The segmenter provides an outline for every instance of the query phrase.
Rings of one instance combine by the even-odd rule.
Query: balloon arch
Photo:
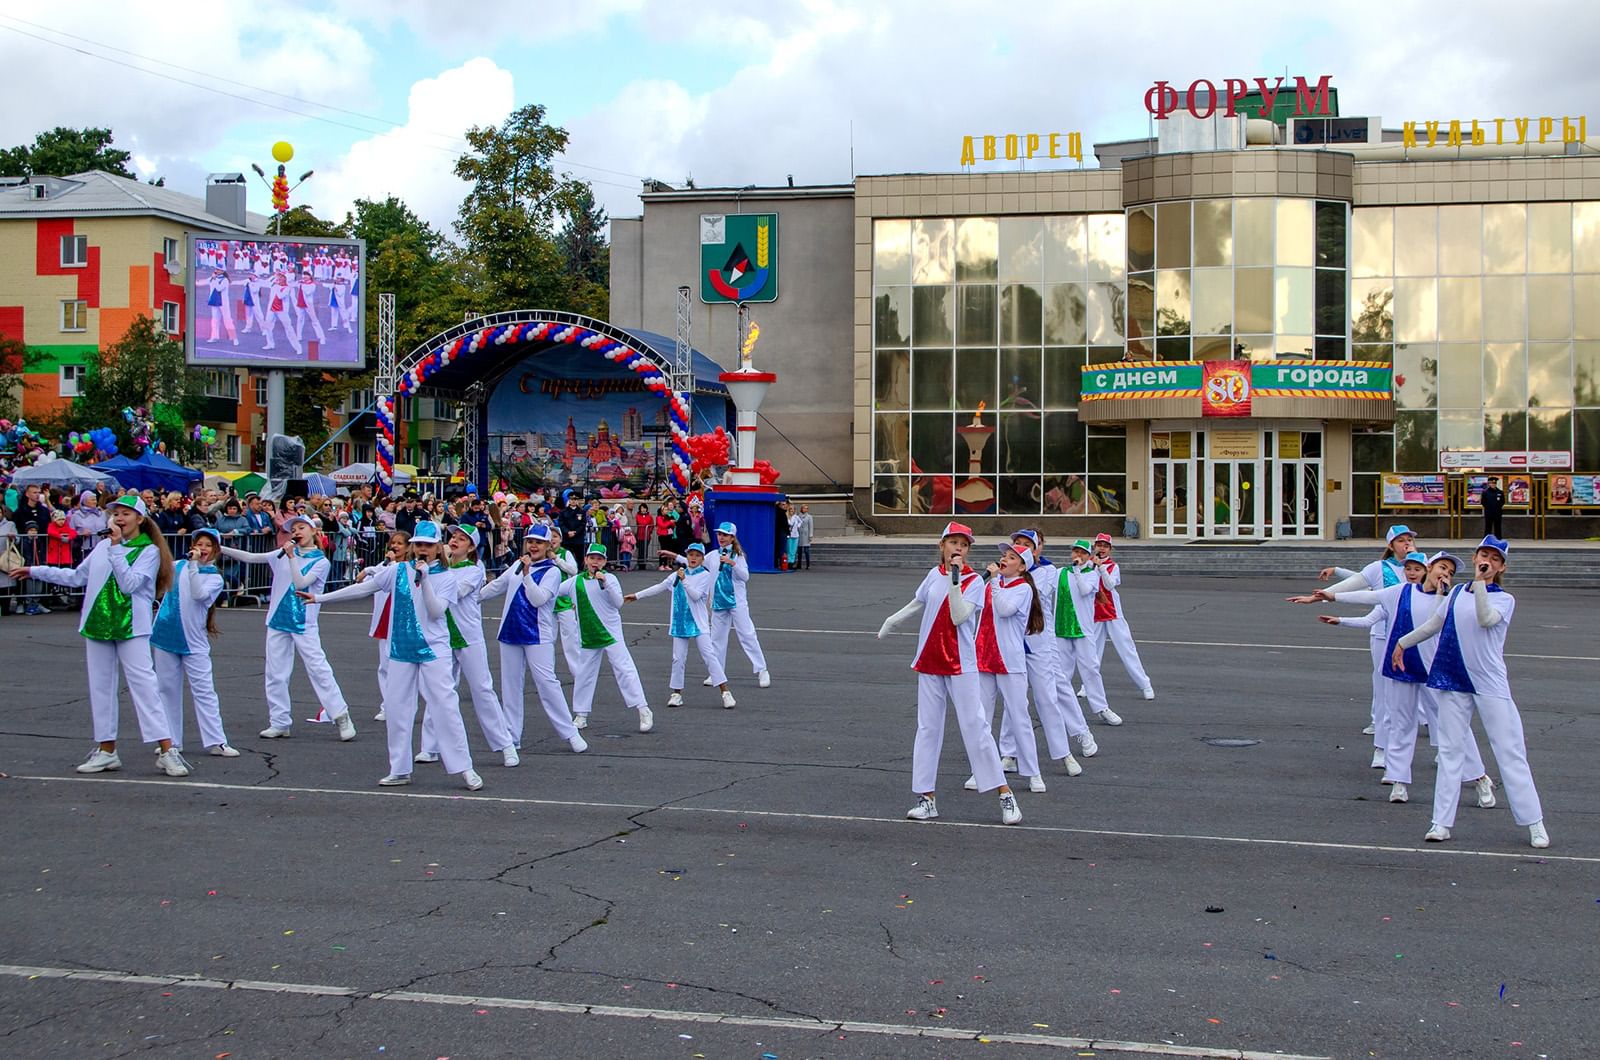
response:
[[[376,394],[377,458],[380,491],[386,494],[392,490],[396,439],[394,410],[397,397],[434,396],[460,401],[467,407],[462,462],[470,481],[483,481],[487,471],[484,411],[492,385],[529,354],[562,346],[575,346],[635,372],[646,388],[668,402],[672,450],[669,484],[681,496],[689,490],[692,455],[688,447],[694,376],[674,373],[673,358],[654,349],[636,337],[608,323],[575,313],[534,310],[497,313],[454,326],[422,343],[396,365],[392,393]]]

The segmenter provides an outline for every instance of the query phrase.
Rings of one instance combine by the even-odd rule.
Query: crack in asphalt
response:
[[[890,955],[899,960],[906,961],[907,959],[898,951],[895,939],[889,927],[886,922],[880,920],[878,923],[884,934],[886,948]]]
[[[15,1028],[0,1035],[0,1040],[59,1019],[81,1015],[84,1011],[131,998],[144,992],[143,987],[117,992],[110,996],[85,1007],[75,1006],[65,1008],[27,1024]]]

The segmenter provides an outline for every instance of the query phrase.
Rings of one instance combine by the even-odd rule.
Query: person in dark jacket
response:
[[[587,522],[582,500],[575,492],[568,500],[566,506],[560,511],[556,521],[561,534],[561,546],[575,557],[583,557],[586,548]]]
[[[1480,501],[1484,516],[1485,534],[1503,538],[1502,522],[1505,498],[1498,476],[1490,476],[1481,494]]]

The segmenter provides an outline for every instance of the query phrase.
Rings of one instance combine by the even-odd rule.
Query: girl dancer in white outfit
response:
[[[556,638],[560,645],[569,673],[575,676],[581,667],[580,638],[573,600],[557,596],[554,601],[553,612],[556,623]],[[558,569],[562,578],[574,576],[579,572],[578,561],[569,550],[557,544],[553,544],[549,559]]]
[[[183,738],[183,685],[187,677],[203,745],[216,757],[239,757],[239,752],[229,745],[222,723],[210,658],[210,640],[217,635],[214,611],[225,585],[215,562],[221,553],[221,538],[217,531],[208,527],[194,530],[189,558],[176,562],[173,588],[164,595],[151,630],[152,659],[174,744],[181,753]]]
[[[653,727],[653,718],[635,665],[624,639],[620,611],[624,599],[619,580],[605,573],[607,558],[606,547],[598,542],[590,545],[584,559],[585,571],[563,581],[558,592],[560,596],[573,601],[579,637],[579,669],[574,672],[573,706],[576,727],[587,728],[602,659],[609,660],[618,689],[627,708],[637,711],[639,732],[650,732]]]
[[[1514,822],[1529,829],[1530,846],[1548,848],[1550,841],[1528,762],[1522,720],[1511,696],[1503,652],[1515,605],[1514,598],[1499,586],[1510,545],[1493,534],[1484,538],[1474,556],[1475,581],[1452,589],[1445,603],[1422,625],[1399,639],[1391,659],[1396,668],[1404,669],[1406,650],[1436,636],[1440,638],[1427,684],[1439,693],[1440,761],[1431,826],[1424,840],[1438,842],[1450,839],[1464,774],[1465,748],[1471,739],[1470,720],[1475,710],[1481,717],[1497,761]]]
[[[190,769],[173,746],[167,713],[163,707],[150,652],[150,634],[156,597],[166,592],[173,578],[173,562],[158,527],[147,515],[143,501],[129,494],[108,504],[108,534],[76,568],[26,567],[11,569],[9,576],[18,580],[30,578],[70,588],[84,587],[79,632],[85,639],[89,697],[97,746],[76,770],[85,774],[119,770],[122,764],[117,753],[119,669],[128,686],[145,742],[158,744],[156,767],[168,776],[187,776]]]
[[[449,558],[448,573],[456,582],[445,616],[455,673],[466,681],[480,727],[491,749],[502,755],[503,763],[508,768],[519,765],[520,760],[502,705],[493,686],[483,630],[481,601],[477,597],[486,580],[486,571],[478,559],[479,532],[468,523],[450,527],[446,549]],[[422,764],[440,761],[440,750],[431,714],[425,714],[422,731],[421,751],[414,760]]]
[[[1025,637],[1043,632],[1044,624],[1037,591],[1027,573],[1035,560],[1031,549],[1006,544],[1001,561],[986,568],[984,594],[975,641],[980,693],[986,724],[992,720],[997,694],[1003,705],[1005,719],[1015,736],[1018,773],[1028,780],[1030,792],[1043,793],[1047,789],[1040,773],[1037,749],[1027,703],[1028,684],[1025,657]],[[976,776],[969,776],[963,787],[976,791]]]
[[[1106,725],[1122,725],[1122,719],[1109,708],[1099,666],[1099,650],[1094,635],[1094,598],[1101,581],[1089,541],[1079,539],[1071,548],[1072,565],[1060,572],[1056,597],[1055,624],[1058,665],[1061,681],[1058,687],[1071,697],[1075,677],[1084,690],[1094,716]]]
[[[576,727],[554,668],[556,625],[553,607],[561,581],[561,571],[548,557],[553,547],[553,534],[549,527],[535,525],[527,530],[524,555],[478,594],[480,601],[503,595],[508,596],[497,638],[500,644],[502,703],[514,747],[520,750],[523,732],[525,675],[531,672],[536,692],[550,724],[575,754],[585,752],[589,747]]]
[[[226,272],[220,268],[216,268],[208,282],[209,292],[206,303],[209,308],[211,325],[210,342],[219,341],[219,324],[224,326],[233,346],[239,345],[238,337],[233,317],[233,307],[231,299],[231,282]]]
[[[1324,568],[1318,576],[1325,582],[1336,574],[1344,580],[1330,587],[1330,591],[1338,592],[1365,589],[1375,590],[1400,584],[1404,581],[1403,558],[1413,550],[1416,535],[1407,527],[1396,523],[1386,532],[1386,550],[1384,556],[1356,572],[1340,567]],[[1387,622],[1378,622],[1369,631],[1369,643],[1372,659],[1371,723],[1363,732],[1374,737],[1374,753],[1371,768],[1384,768],[1383,745],[1379,736],[1383,703],[1382,657],[1388,638]]]
[[[272,582],[269,596],[265,656],[265,693],[269,711],[269,726],[258,734],[267,739],[290,737],[293,719],[289,685],[297,653],[325,714],[337,724],[340,741],[354,740],[356,730],[347,705],[321,645],[318,622],[319,606],[305,603],[304,593],[320,594],[332,567],[320,549],[315,547],[316,527],[303,515],[294,515],[283,522],[292,542],[273,552],[255,553],[224,546],[223,554],[242,563],[271,565]]]
[[[728,687],[725,673],[712,645],[707,605],[715,580],[704,561],[704,547],[697,542],[689,544],[683,560],[686,565],[655,585],[623,598],[627,603],[668,592],[672,594],[669,630],[673,643],[673,649],[668,707],[682,707],[686,660],[689,643],[694,643],[714,685],[720,688],[723,708],[731,709],[736,706],[736,701]]]
[[[1015,796],[1005,781],[997,749],[979,698],[976,634],[984,593],[984,582],[963,562],[973,543],[972,530],[961,523],[948,523],[939,543],[939,563],[928,572],[909,604],[885,620],[877,635],[881,640],[896,626],[921,612],[918,648],[912,668],[918,672],[917,725],[912,764],[912,787],[919,800],[906,814],[909,819],[926,821],[939,817],[935,790],[945,728],[947,704],[954,709],[977,790],[998,790],[1003,824],[1017,824],[1023,819]]]
[[[1155,696],[1153,685],[1143,666],[1126,617],[1118,589],[1121,578],[1121,569],[1112,556],[1112,537],[1102,532],[1093,541],[1093,554],[1099,569],[1100,579],[1095,598],[1095,636],[1097,643],[1097,654],[1102,661],[1108,639],[1128,675],[1139,689],[1146,700],[1153,700]]]
[[[377,669],[380,706],[373,719],[377,721],[386,721],[386,716],[381,706],[383,691],[386,685],[389,651],[388,640],[391,615],[390,594],[386,591],[380,590],[373,595],[373,609],[368,635],[378,642],[378,665]],[[404,531],[393,531],[390,535],[383,562],[364,569],[356,576],[357,583],[363,582],[388,566],[404,562],[409,552],[409,534]]]
[[[1061,760],[1068,776],[1078,776],[1084,771],[1072,753],[1069,737],[1078,738],[1083,757],[1094,757],[1098,748],[1075,697],[1069,694],[1064,701],[1058,693],[1060,678],[1056,647],[1055,620],[1059,570],[1041,554],[1044,536],[1036,529],[1023,529],[1012,536],[1012,546],[1033,552],[1035,559],[1029,571],[1040,604],[1043,626],[1039,632],[1027,635],[1024,642],[1025,666],[1050,758]],[[1003,767],[1008,773],[1017,770],[1017,733],[1012,731],[1009,716],[1002,715],[999,744]]]
[[[770,687],[771,680],[762,648],[749,610],[748,591],[750,576],[748,561],[737,539],[737,526],[725,521],[716,528],[718,548],[707,555],[706,564],[715,577],[710,604],[710,634],[717,657],[725,672],[730,631],[736,634],[741,648],[751,663],[760,688]]]
[[[416,559],[413,564],[387,566],[369,579],[330,593],[296,592],[308,606],[364,597],[386,590],[391,594],[390,664],[384,703],[390,769],[377,783],[384,787],[411,783],[412,736],[420,693],[427,715],[432,717],[446,771],[460,775],[467,790],[481,790],[484,780],[473,769],[459,707],[446,613],[456,593],[456,582],[437,559],[440,553],[438,525],[421,521],[412,531],[411,546]]]

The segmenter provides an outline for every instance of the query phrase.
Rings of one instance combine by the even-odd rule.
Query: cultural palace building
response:
[[[988,534],[1036,521],[1070,537],[1101,529],[1159,539],[1334,539],[1402,519],[1432,536],[1468,528],[1484,478],[1499,475],[1508,495],[1507,530],[1518,536],[1595,534],[1600,466],[1600,146],[1581,117],[1421,121],[1386,130],[1377,118],[1339,117],[1337,93],[1285,89],[1274,99],[1177,95],[1147,139],[1095,144],[1087,166],[1076,132],[951,137],[952,172],[864,175],[843,186],[682,189],[648,184],[640,218],[613,220],[611,312],[615,324],[671,332],[677,288],[749,283],[753,250],[723,237],[739,215],[766,215],[774,236],[759,274],[773,286],[744,302],[761,329],[757,360],[779,378],[763,406],[762,455],[784,470],[784,482],[849,490],[859,516],[883,532],[929,533],[957,514]],[[694,305],[694,344],[722,356],[736,347],[734,298],[703,292]]]

